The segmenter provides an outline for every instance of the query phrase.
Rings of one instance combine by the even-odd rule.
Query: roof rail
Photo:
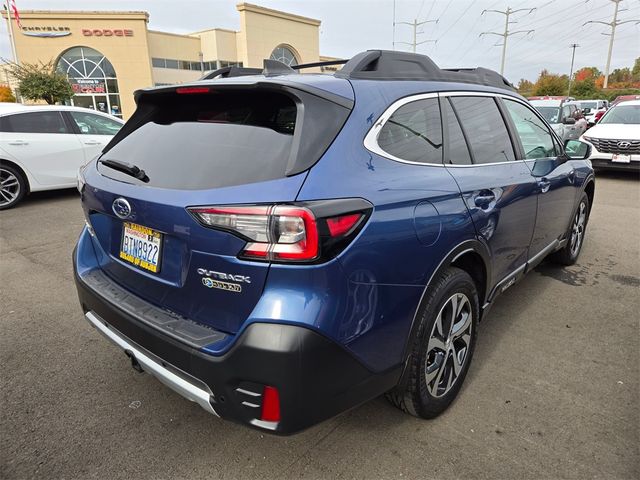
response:
[[[339,71],[333,74],[337,77],[351,79],[394,80],[422,80],[479,84],[501,88],[515,89],[511,83],[495,71],[483,68],[463,69],[441,69],[427,56],[413,53],[382,50],[369,50],[360,53],[351,58]]]
[[[258,75],[262,73],[262,69],[257,68],[235,67],[225,67],[209,72],[202,76],[199,80],[205,80],[219,78],[225,78],[245,76],[254,75]]]
[[[339,59],[341,60],[336,60],[316,62],[296,65],[291,65],[291,69],[298,70],[308,68],[320,67],[324,66],[343,65],[349,61],[345,59]]]

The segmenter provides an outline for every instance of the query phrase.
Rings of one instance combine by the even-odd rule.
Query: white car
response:
[[[594,168],[602,168],[640,171],[640,100],[621,102],[610,108],[596,125],[589,130],[580,139],[592,145],[592,152],[590,158]]]
[[[598,119],[608,110],[609,102],[605,100],[600,99],[598,100],[580,100],[579,102],[583,111],[584,116],[587,121],[589,126],[595,125]]]
[[[125,123],[121,120],[103,113],[79,107],[42,105],[28,106],[3,102],[0,106],[0,210],[13,207],[29,192],[69,188],[76,186],[78,168],[96,156]]]
[[[584,118],[578,104],[561,99],[552,97],[548,98],[531,100],[530,102],[545,118],[562,141],[578,139],[586,130],[588,126],[587,122]]]

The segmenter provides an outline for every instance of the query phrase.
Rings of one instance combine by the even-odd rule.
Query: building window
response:
[[[67,50],[61,55],[56,67],[57,71],[67,76],[75,95],[70,100],[70,105],[84,107],[122,117],[120,98],[115,69],[108,59],[98,51],[87,47],[74,47]]]
[[[199,61],[191,61],[175,59],[156,58],[152,58],[152,66],[155,68],[163,68],[196,71],[209,71],[228,66],[233,66],[242,67],[242,62],[229,61],[219,60],[221,61],[214,60],[201,62]]]
[[[282,45],[275,48],[271,54],[269,59],[280,61],[286,65],[291,66],[298,65],[298,61],[295,55],[289,47]]]

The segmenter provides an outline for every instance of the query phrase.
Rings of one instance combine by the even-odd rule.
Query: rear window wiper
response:
[[[149,178],[146,174],[145,171],[134,165],[131,165],[127,163],[115,160],[105,159],[100,161],[98,162],[108,167],[133,177],[140,180],[145,183],[149,182]]]

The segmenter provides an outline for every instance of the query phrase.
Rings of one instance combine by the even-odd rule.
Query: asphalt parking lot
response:
[[[446,414],[429,422],[407,416],[380,398],[291,438],[274,437],[215,418],[171,391],[149,376],[135,373],[127,359],[83,320],[72,280],[71,251],[84,221],[75,191],[36,194],[13,210],[0,212],[0,403],[0,478],[381,478],[640,478],[640,371],[640,183],[631,175],[605,174],[598,176],[595,203],[579,265],[562,269],[546,262],[501,297],[487,320],[481,324],[477,351],[461,396]]]

